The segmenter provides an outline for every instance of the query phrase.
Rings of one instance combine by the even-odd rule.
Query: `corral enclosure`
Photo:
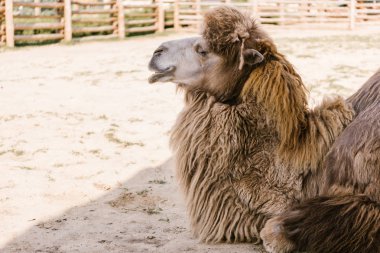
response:
[[[10,46],[34,43],[68,41],[73,39],[112,38],[123,38],[127,36],[157,32],[162,32],[166,29],[173,28],[177,31],[190,30],[199,30],[203,13],[210,8],[226,4],[231,5],[249,12],[262,24],[276,26],[289,26],[343,29],[356,29],[356,28],[380,25],[380,0],[239,0],[157,0],[145,1],[99,0],[0,0],[0,45],[6,45]]]
[[[175,174],[169,147],[170,130],[183,106],[181,93],[177,93],[173,83],[149,85],[147,79],[151,73],[147,68],[152,52],[164,41],[194,36],[194,32],[140,36],[118,41],[108,40],[70,45],[56,44],[40,47],[30,47],[17,50],[0,50],[0,170],[0,253],[144,253],[148,252],[161,253],[252,253],[265,252],[251,244],[224,244],[210,245],[201,243],[192,236],[184,202]],[[380,31],[359,30],[355,31],[266,30],[273,38],[279,49],[295,66],[310,91],[310,106],[321,101],[324,96],[336,93],[346,97],[353,93],[379,68],[380,42]]]
[[[224,0],[160,0],[154,1],[88,0],[0,0],[0,109],[0,161],[2,172],[0,179],[0,253],[22,253],[39,252],[70,253],[74,252],[89,253],[200,252],[219,253],[264,252],[261,248],[250,244],[228,244],[209,245],[201,243],[192,236],[183,197],[177,183],[169,145],[170,130],[182,105],[182,95],[177,93],[173,84],[148,85],[147,79],[150,74],[147,65],[153,51],[164,41],[192,36],[200,29],[203,12],[213,7],[228,4],[250,12],[264,27],[274,39],[279,48],[297,68],[310,91],[310,106],[318,104],[325,95],[338,94],[347,97],[358,89],[365,80],[379,68],[380,40],[380,0],[363,1],[355,0]],[[106,41],[70,45],[52,43],[106,38]],[[16,50],[2,50],[7,46],[35,45],[44,43],[53,45]],[[334,29],[334,31],[305,29],[310,28]],[[159,33],[166,30],[174,30],[180,33]],[[119,41],[111,39],[127,38]]]

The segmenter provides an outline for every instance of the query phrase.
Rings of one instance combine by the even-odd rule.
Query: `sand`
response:
[[[182,94],[177,94],[173,84],[149,85],[147,65],[152,52],[162,41],[195,35],[193,34],[170,34],[132,38],[122,41],[90,42],[68,45],[60,44],[0,51],[0,253],[26,252],[92,252],[163,252],[167,253],[188,252],[260,252],[260,249],[250,244],[226,245],[208,245],[200,243],[191,234],[182,195],[176,181],[172,156],[168,143],[171,128],[182,105]],[[380,31],[367,30],[355,31],[286,31],[272,30],[272,34],[280,48],[294,64],[311,91],[310,98],[311,105],[317,104],[324,95],[336,93],[348,97],[373,73],[380,67]]]

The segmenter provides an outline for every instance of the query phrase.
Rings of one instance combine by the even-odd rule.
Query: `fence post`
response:
[[[196,22],[197,20],[196,27],[197,31],[199,31],[201,27],[201,7],[200,0],[195,0],[196,8]]]
[[[179,18],[179,0],[174,0],[174,28],[175,31],[179,31],[180,27]]]
[[[117,0],[118,18],[118,35],[119,39],[121,39],[125,38],[126,34],[125,29],[125,14],[124,10],[123,1],[121,0]]]
[[[72,13],[71,0],[64,0],[64,39],[66,42],[70,42],[72,39]]]
[[[283,26],[285,23],[285,5],[284,0],[280,0],[279,4],[280,8],[280,20],[279,25]]]
[[[157,25],[157,31],[160,32],[164,32],[165,26],[165,12],[163,2],[162,0],[158,0],[157,3],[158,4],[157,9],[158,14]]]
[[[257,22],[260,23],[260,15],[258,9],[258,0],[252,0],[253,10],[254,16]]]
[[[41,8],[40,7],[36,7],[34,10],[34,15],[38,16],[41,15]],[[40,0],[34,0],[34,3],[40,3]]]
[[[5,0],[5,14],[6,32],[6,45],[9,47],[14,47],[14,29],[13,10],[13,0]]]
[[[350,15],[349,22],[349,29],[353,30],[355,28],[356,16],[356,0],[350,0],[350,12],[349,17]]]

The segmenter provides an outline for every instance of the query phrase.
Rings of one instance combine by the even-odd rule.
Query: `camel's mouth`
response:
[[[163,82],[167,82],[172,80],[173,76],[174,75],[172,75],[175,70],[175,67],[173,66],[171,66],[162,71],[160,70],[158,70],[152,69],[156,72],[150,76],[148,80],[150,82],[148,83]]]

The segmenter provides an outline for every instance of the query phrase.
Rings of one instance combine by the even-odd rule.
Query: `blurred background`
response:
[[[153,51],[164,41],[198,35],[201,28],[202,16],[208,9],[227,4],[250,13],[273,38],[279,49],[295,65],[309,91],[310,108],[319,103],[325,96],[338,95],[349,97],[380,67],[380,0],[363,1],[355,0],[286,0],[206,1],[200,0],[114,1],[77,0],[51,1],[0,0],[0,253],[29,252],[100,252],[225,252],[264,252],[261,248],[250,244],[230,245],[205,245],[195,240],[190,231],[183,198],[177,184],[169,144],[170,129],[183,106],[181,93],[177,93],[174,85],[169,83],[148,85],[149,72],[147,66]]]
[[[317,27],[330,29],[334,28],[345,29],[353,29],[372,26],[378,26],[380,22],[380,0],[320,0],[316,1],[300,0],[211,0],[207,1],[199,0],[170,0],[136,1],[114,0],[96,1],[90,0],[0,0],[0,42],[9,46],[37,43],[59,42],[63,40],[69,43],[72,39],[109,38],[123,38],[127,36],[140,35],[155,32],[162,32],[169,29],[177,31],[190,31],[199,30],[203,14],[207,9],[225,4],[231,5],[242,10],[252,13],[260,24],[284,28],[290,27],[305,28]]]

